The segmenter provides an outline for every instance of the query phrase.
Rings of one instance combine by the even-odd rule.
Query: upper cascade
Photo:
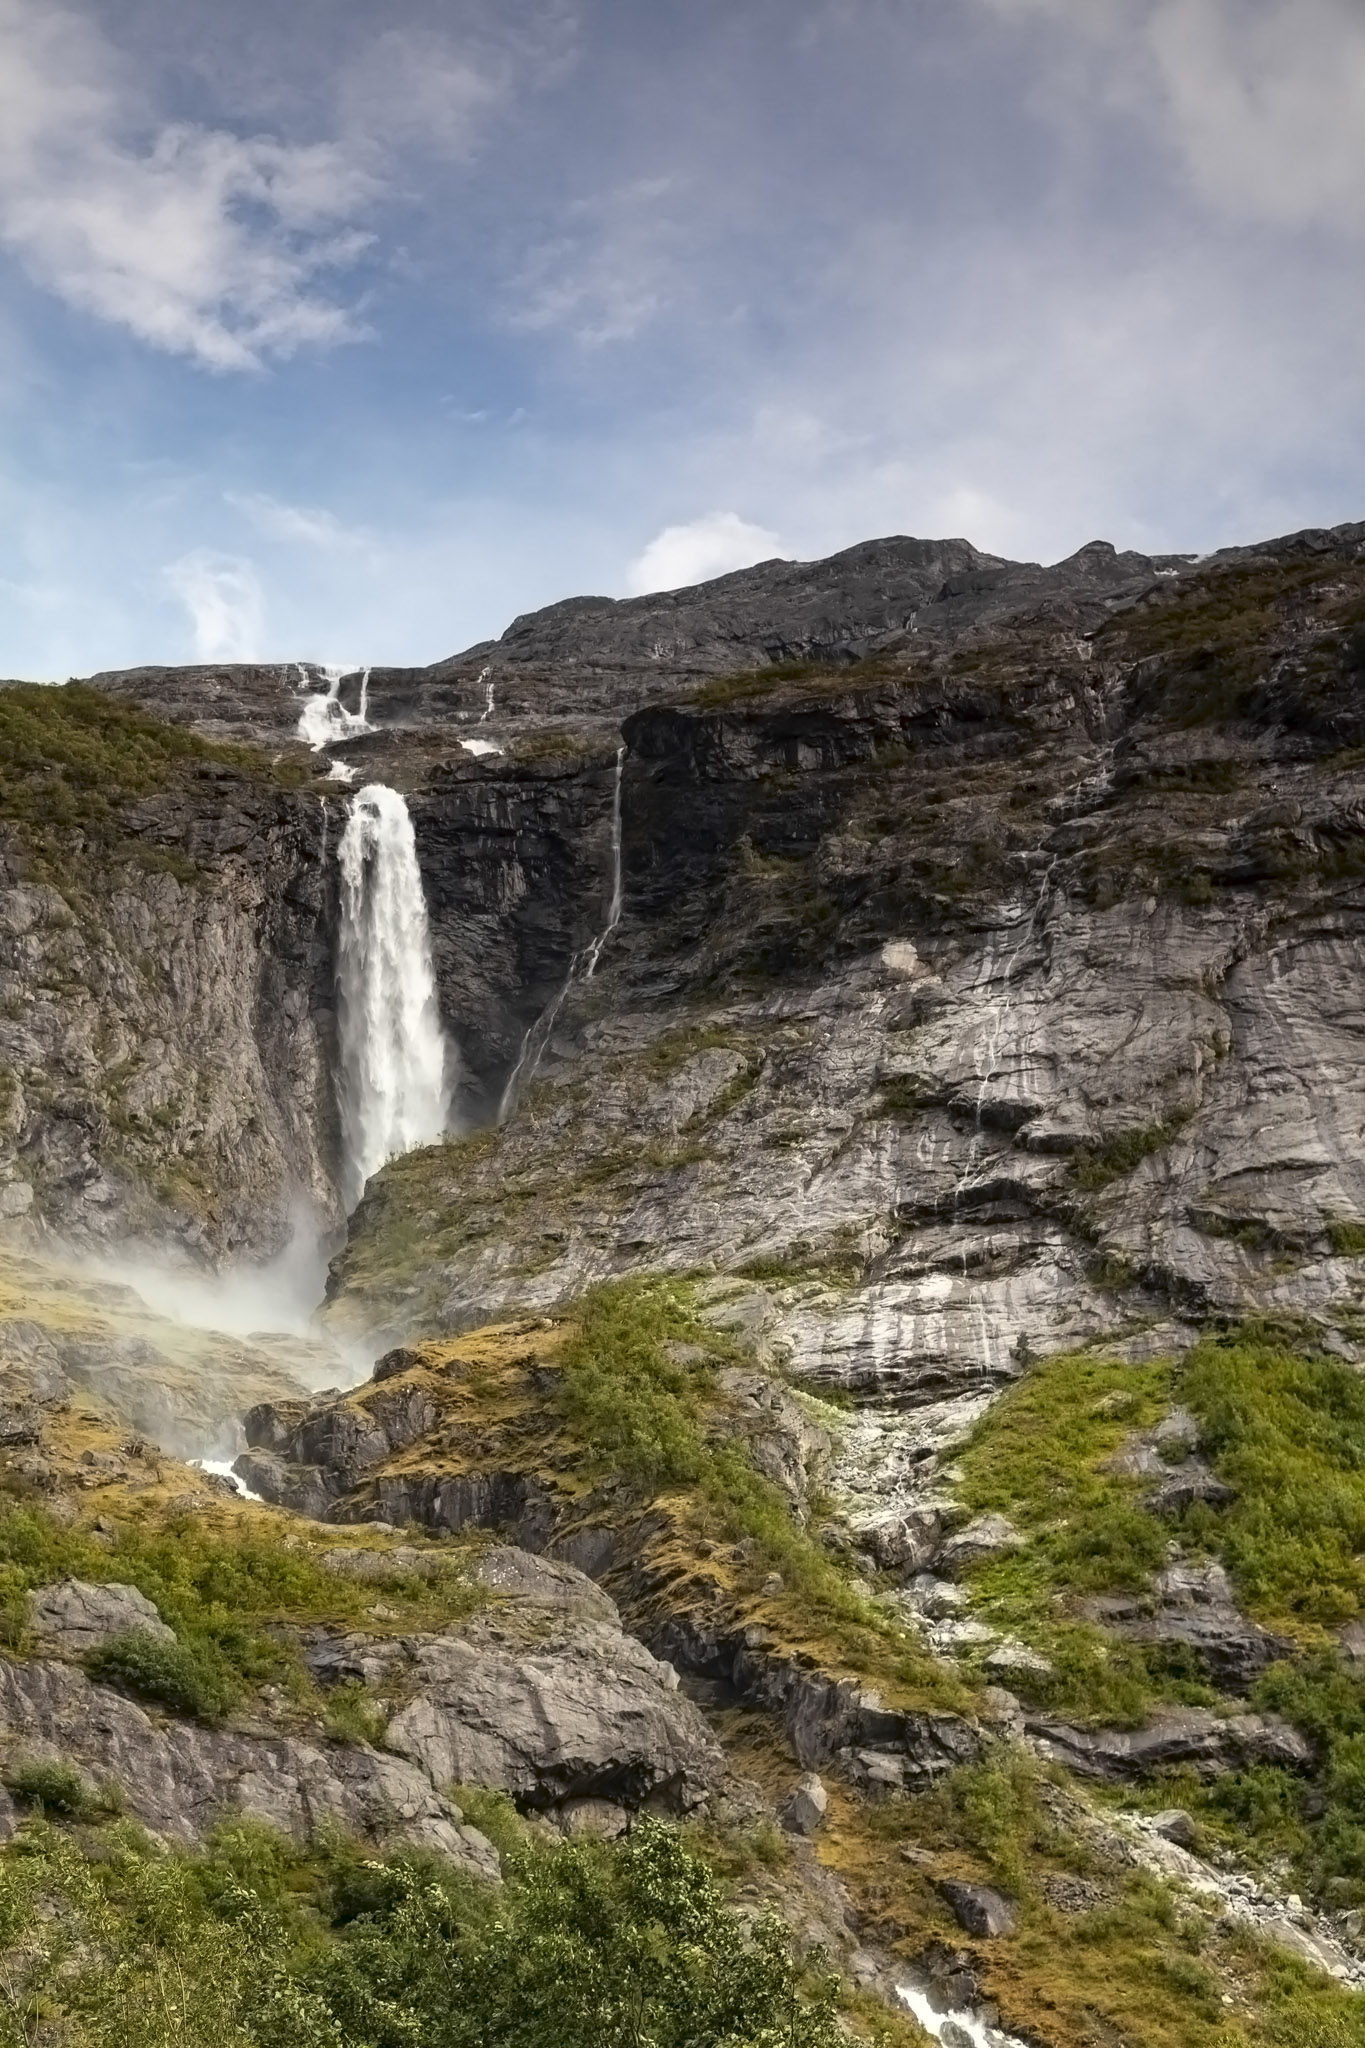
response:
[[[454,1061],[441,1025],[432,958],[428,918],[411,819],[404,796],[383,784],[370,784],[355,795],[338,849],[341,883],[338,976],[340,1053],[338,1087],[344,1149],[343,1194],[348,1210],[358,1201],[368,1179],[391,1157],[440,1139],[448,1124]]]
[[[368,718],[369,667],[362,669],[359,705],[357,713],[350,713],[340,700],[340,686],[346,676],[354,671],[338,666],[321,666],[319,672],[328,684],[326,689],[309,695],[298,718],[297,736],[315,751],[320,751],[339,740],[357,737],[373,730]],[[300,677],[305,684],[310,680],[307,669],[300,663]]]

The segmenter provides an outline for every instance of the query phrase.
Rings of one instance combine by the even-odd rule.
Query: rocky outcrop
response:
[[[474,1578],[493,1595],[494,1607],[459,1633],[398,1638],[314,1635],[305,1652],[310,1669],[325,1686],[359,1679],[401,1702],[386,1725],[386,1747],[419,1763],[436,1786],[464,1783],[506,1791],[527,1809],[559,1811],[571,1803],[596,1800],[627,1808],[685,1812],[703,1803],[723,1775],[724,1757],[696,1707],[679,1691],[677,1673],[622,1630],[615,1605],[599,1587],[572,1566],[505,1545],[484,1552],[474,1567]]]
[[[0,1737],[6,1767],[53,1758],[80,1766],[103,1789],[122,1799],[131,1815],[169,1842],[200,1841],[218,1820],[236,1814],[259,1820],[304,1841],[333,1826],[378,1843],[408,1843],[436,1851],[478,1876],[498,1875],[497,1853],[412,1763],[357,1745],[325,1745],[267,1733],[207,1729],[176,1721],[157,1721],[132,1701],[93,1683],[68,1664],[0,1662]]]
[[[1179,1767],[1204,1778],[1261,1764],[1278,1765],[1295,1772],[1309,1769],[1315,1756],[1311,1744],[1296,1730],[1277,1717],[1252,1714],[1221,1716],[1205,1709],[1163,1711],[1147,1726],[1136,1730],[1080,1729],[1041,1719],[1028,1719],[1028,1730],[1043,1755],[1085,1776],[1115,1781],[1136,1780]]]
[[[29,1628],[44,1650],[65,1658],[78,1659],[116,1637],[133,1631],[164,1642],[174,1640],[174,1632],[163,1622],[154,1605],[135,1587],[118,1583],[92,1584],[69,1578],[55,1585],[36,1589],[28,1595]]]

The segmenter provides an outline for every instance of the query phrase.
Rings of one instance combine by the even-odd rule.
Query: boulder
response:
[[[1149,1817],[1149,1825],[1152,1831],[1168,1842],[1188,1851],[1195,1851],[1199,1837],[1191,1815],[1183,1809],[1176,1808],[1163,1810]]]
[[[1027,1687],[1028,1682],[1045,1680],[1053,1677],[1054,1667],[1046,1657],[1021,1642],[1006,1638],[989,1652],[983,1660],[983,1669],[991,1678],[1012,1684],[1021,1682]]]
[[[387,1725],[388,1748],[419,1763],[435,1784],[467,1783],[506,1791],[527,1808],[542,1808],[588,1797],[634,1807],[646,1804],[681,1813],[702,1804],[723,1773],[723,1755],[696,1706],[676,1689],[676,1675],[633,1638],[603,1621],[576,1620],[554,1628],[530,1645],[508,1639],[495,1625],[475,1625],[466,1637],[416,1638],[404,1645],[411,1658],[400,1681],[409,1698]]]
[[[137,1589],[127,1584],[96,1584],[72,1579],[34,1590],[28,1596],[29,1626],[46,1650],[75,1659],[97,1649],[118,1635],[140,1631],[164,1641],[174,1640],[174,1631],[163,1622],[154,1605]]]
[[[966,1931],[979,1938],[1006,1938],[1015,1931],[1018,1915],[1016,1905],[1004,1895],[990,1887],[950,1878],[938,1880],[937,1889]]]
[[[590,1619],[618,1628],[620,1619],[615,1603],[590,1577],[570,1564],[532,1553],[512,1545],[499,1545],[484,1552],[470,1573],[474,1581],[486,1589],[547,1613]]]
[[[782,1827],[790,1833],[806,1836],[815,1834],[823,1824],[828,1807],[828,1796],[819,1775],[812,1773],[804,1777],[778,1808],[778,1820]]]
[[[988,1513],[978,1517],[943,1543],[937,1557],[939,1569],[950,1576],[963,1571],[974,1565],[1022,1547],[1025,1540],[1015,1526],[1002,1514]]]

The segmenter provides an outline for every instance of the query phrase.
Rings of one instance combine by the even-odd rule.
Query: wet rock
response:
[[[163,1641],[174,1641],[174,1632],[164,1623],[153,1604],[137,1589],[127,1584],[97,1584],[70,1579],[28,1593],[29,1627],[46,1649],[59,1655],[77,1659],[121,1634],[138,1631]]]
[[[1003,1938],[1013,1933],[1017,1924],[1017,1905],[993,1888],[946,1877],[937,1881],[937,1888],[966,1931],[980,1938]]]
[[[828,1807],[828,1796],[820,1777],[814,1773],[806,1775],[778,1808],[778,1821],[787,1831],[804,1836],[814,1835],[823,1824]]]

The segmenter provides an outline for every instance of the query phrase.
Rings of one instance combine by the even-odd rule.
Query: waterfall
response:
[[[427,914],[412,823],[404,797],[384,784],[364,786],[353,799],[338,850],[341,884],[338,972],[340,1062],[338,1091],[344,1149],[344,1195],[349,1209],[358,1201],[367,1180],[391,1157],[439,1139],[446,1131],[450,1101],[449,1059],[439,1016]]]
[[[622,809],[623,773],[626,748],[622,744],[617,751],[615,766],[611,823],[612,888],[606,922],[600,934],[591,943],[584,954],[583,979],[591,979],[595,972],[603,947],[619,925],[623,910]]]
[[[486,684],[486,706],[475,723],[482,724],[488,721],[493,714],[495,697],[495,678],[492,666],[486,666],[481,672],[477,680],[479,684]]]
[[[553,999],[525,1034],[518,1058],[500,1101],[497,1120],[500,1125],[510,1116],[524,1087],[533,1079],[565,1000],[577,980],[593,978],[603,949],[620,923],[624,906],[623,841],[623,776],[626,747],[621,744],[616,753],[611,820],[611,848],[612,882],[606,920],[600,932],[571,959],[565,981]]]
[[[297,735],[315,751],[320,751],[337,741],[359,736],[372,730],[368,720],[368,694],[370,670],[367,666],[361,673],[361,688],[358,714],[348,712],[340,699],[340,685],[347,675],[355,672],[342,666],[321,666],[318,671],[328,685],[326,689],[309,695],[302,709],[297,726]],[[300,663],[300,674],[305,684],[310,680],[306,668]]]

